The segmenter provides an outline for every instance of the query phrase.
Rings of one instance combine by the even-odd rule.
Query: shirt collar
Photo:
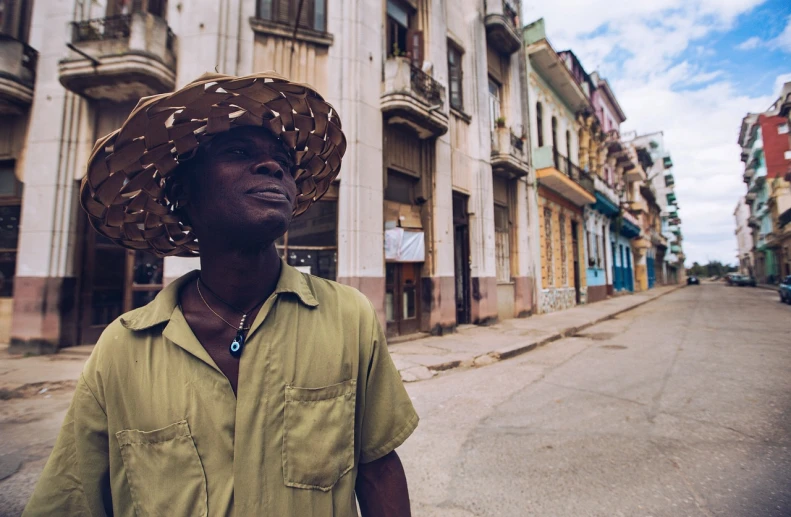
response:
[[[179,302],[179,293],[184,286],[197,278],[199,271],[194,270],[168,284],[155,298],[151,303],[121,316],[121,322],[124,327],[131,330],[144,330],[169,321]],[[294,294],[303,305],[311,308],[320,305],[315,294],[310,276],[299,271],[281,259],[281,274],[272,296],[289,293]]]

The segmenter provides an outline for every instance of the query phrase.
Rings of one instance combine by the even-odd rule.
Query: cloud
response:
[[[764,45],[763,40],[759,37],[752,37],[735,46],[739,50],[752,50]]]
[[[724,71],[713,67],[711,37],[731,30],[739,16],[762,4],[764,0],[644,0],[640,2],[607,2],[603,0],[558,0],[554,2],[524,1],[524,12],[528,22],[541,17],[545,17],[549,39],[557,49],[571,48],[590,72],[596,70],[609,79],[628,119],[621,130],[636,130],[641,134],[663,130],[665,144],[673,159],[687,263],[717,260],[729,263],[735,262],[736,247],[733,212],[735,201],[744,194],[743,171],[737,139],[742,118],[746,113],[765,110],[775,99],[770,95],[747,95],[731,83]],[[785,32],[773,40],[777,46],[785,43]],[[790,24],[786,29],[791,47],[791,28]],[[758,45],[762,40],[753,41],[742,45]]]
[[[780,50],[791,54],[791,14],[787,19],[786,25],[783,31],[778,36],[767,42],[768,47],[774,49]]]

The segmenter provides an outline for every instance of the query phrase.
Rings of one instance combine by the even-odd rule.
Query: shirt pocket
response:
[[[354,464],[354,436],[356,389],[356,378],[329,386],[317,388],[303,388],[287,385],[285,389],[285,408],[282,459],[285,485],[289,487],[329,491],[341,477],[352,469]]]
[[[207,487],[204,470],[186,420],[182,420],[161,429],[151,431],[123,430],[116,433],[135,510],[137,516],[206,516],[208,505]]]

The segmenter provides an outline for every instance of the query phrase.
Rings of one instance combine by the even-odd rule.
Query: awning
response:
[[[611,217],[616,216],[619,212],[619,207],[615,204],[603,194],[598,191],[594,193],[596,201],[592,208],[607,216]]]

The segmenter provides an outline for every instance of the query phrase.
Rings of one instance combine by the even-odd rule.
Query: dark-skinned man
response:
[[[96,143],[81,190],[81,202],[95,230],[122,246],[163,256],[199,256],[201,268],[167,285],[152,303],[124,315],[106,329],[86,365],[54,449],[24,515],[114,515],[326,517],[357,516],[357,498],[364,517],[408,517],[410,510],[405,473],[395,450],[413,432],[419,420],[388,353],[383,333],[371,303],[356,290],[299,272],[281,260],[274,244],[293,220],[325,193],[338,174],[346,145],[337,112],[311,88],[268,73],[239,78],[209,73],[175,93],[143,98],[121,128]]]

